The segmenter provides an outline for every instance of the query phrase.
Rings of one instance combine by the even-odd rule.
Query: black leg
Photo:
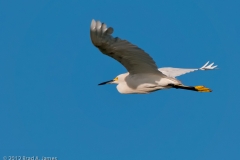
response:
[[[167,85],[177,89],[184,89],[186,90],[199,91],[194,88],[196,87],[188,86],[183,86],[171,84],[169,84]]]

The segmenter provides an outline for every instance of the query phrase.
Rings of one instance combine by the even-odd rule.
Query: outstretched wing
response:
[[[112,27],[107,28],[106,24],[102,23],[99,21],[92,20],[90,30],[90,34],[92,43],[104,54],[113,58],[119,62],[127,69],[130,74],[147,73],[162,74],[158,69],[153,59],[145,52],[141,49],[136,46],[125,40],[123,40],[117,37],[113,37],[110,35],[114,32]]]
[[[209,70],[218,69],[216,68],[217,66],[218,65],[214,66],[213,65],[214,63],[209,64],[209,60],[205,65],[198,69],[189,69],[179,68],[175,68],[169,67],[159,68],[159,72],[160,70],[164,75],[175,78],[175,77],[188,73],[199,70]]]

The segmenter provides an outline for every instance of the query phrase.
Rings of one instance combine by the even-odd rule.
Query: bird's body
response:
[[[180,85],[181,83],[179,80],[165,76],[158,75],[152,74],[142,73],[144,74],[138,74],[132,75],[128,73],[123,73],[125,74],[121,74],[118,76],[117,88],[119,92],[123,94],[140,93],[145,94],[143,93],[148,93],[159,90],[164,89],[170,88],[172,87],[167,85],[169,84],[171,84]]]
[[[176,88],[184,89],[202,92],[211,92],[210,89],[203,86],[198,86],[192,87],[183,85],[181,81],[178,80],[174,77],[180,76],[180,75],[198,70],[208,70],[217,68],[212,64],[208,65],[208,62],[202,67],[198,69],[190,69],[174,68],[168,67],[158,69],[153,59],[145,52],[141,49],[127,41],[121,39],[117,37],[115,38],[110,35],[113,33],[113,28],[107,28],[107,26],[99,21],[92,20],[90,31],[90,34],[92,42],[101,52],[113,58],[121,63],[129,72],[122,74],[118,75],[115,79],[105,82],[98,84],[101,85],[111,83],[118,84],[117,89],[120,93],[125,94],[129,94],[138,93],[143,94],[152,92],[163,89]]]

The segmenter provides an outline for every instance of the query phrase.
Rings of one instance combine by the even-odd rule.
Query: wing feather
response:
[[[207,63],[200,68],[196,69],[191,69],[179,68],[175,68],[169,67],[159,68],[159,72],[160,71],[165,75],[169,77],[173,77],[174,78],[181,75],[192,72],[200,70],[209,70],[218,69],[216,68],[217,66],[218,65],[214,66],[212,65],[215,63],[210,63],[212,64],[208,65],[209,64],[209,60]]]
[[[177,68],[167,67],[163,67],[165,68],[159,68],[159,72],[160,71],[165,75],[169,77],[175,78],[175,77],[188,73],[198,70],[199,69],[191,69]]]
[[[109,27],[108,29],[106,25],[107,24],[102,23],[99,21],[92,20],[90,31],[91,40],[94,45],[104,54],[113,58],[119,62],[127,69],[130,74],[147,73],[162,74],[158,69],[156,64],[154,61],[148,54],[138,47],[125,40],[119,39],[121,38],[110,36],[113,32],[113,28]]]

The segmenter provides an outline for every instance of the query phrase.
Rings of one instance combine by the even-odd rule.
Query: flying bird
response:
[[[152,58],[143,50],[127,41],[128,40],[123,40],[117,37],[112,36],[113,31],[112,27],[107,28],[106,24],[99,21],[95,21],[94,18],[91,23],[90,30],[90,35],[92,43],[104,54],[111,57],[119,62],[126,68],[128,72],[119,75],[115,78],[111,80],[101,83],[98,85],[111,84],[117,84],[117,89],[120,93],[125,94],[132,94],[136,93],[143,94],[150,93],[159,90],[172,88],[189,90],[201,92],[211,92],[212,90],[204,86],[187,86],[182,84],[176,77],[187,73],[199,70],[211,70],[216,69],[217,66],[212,66],[215,64],[207,62],[202,68],[194,69],[174,68],[170,67],[158,68],[156,64]]]

